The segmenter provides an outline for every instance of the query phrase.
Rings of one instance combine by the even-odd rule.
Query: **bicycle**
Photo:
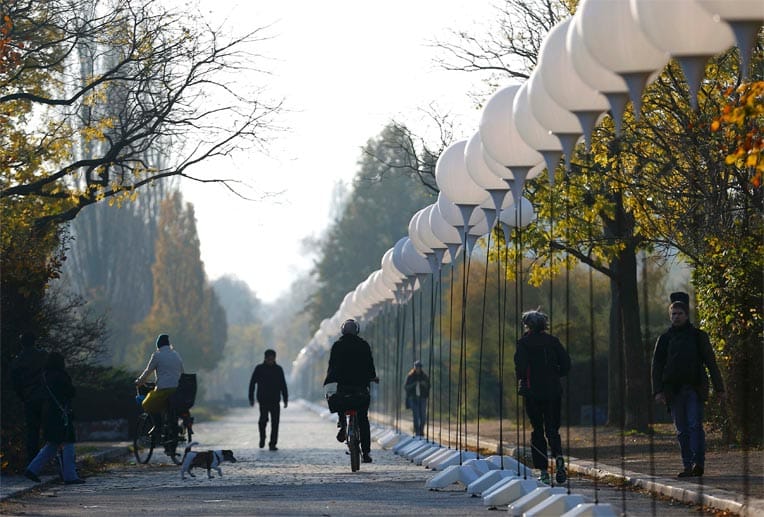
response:
[[[144,411],[138,417],[133,445],[134,455],[138,463],[145,464],[149,462],[152,456],[154,448],[159,444],[164,445],[165,453],[175,465],[180,465],[183,456],[177,452],[178,443],[185,442],[191,443],[193,432],[193,418],[188,411],[183,411],[177,414],[167,407],[162,413],[162,426],[158,430],[152,415]],[[142,411],[141,404],[147,393],[155,387],[155,383],[146,383],[136,388],[136,401]],[[179,418],[181,423],[177,424]]]
[[[344,412],[344,416],[346,419],[346,435],[347,433],[346,442],[350,456],[351,470],[353,472],[357,472],[360,468],[361,450],[360,427],[357,423],[357,411],[354,409],[349,409]]]

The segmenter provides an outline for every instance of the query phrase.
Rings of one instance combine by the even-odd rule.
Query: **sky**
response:
[[[275,134],[266,155],[255,151],[237,154],[227,164],[226,176],[246,181],[248,195],[261,198],[257,201],[242,200],[219,185],[182,183],[184,198],[195,205],[202,258],[210,281],[227,274],[246,281],[261,300],[270,303],[286,292],[301,271],[309,270],[316,256],[300,244],[307,237],[317,237],[329,226],[332,193],[337,181],[350,182],[356,173],[361,147],[392,119],[406,122],[413,131],[423,126],[421,108],[435,103],[440,111],[451,113],[466,133],[455,138],[468,138],[477,128],[479,112],[469,94],[485,88],[477,74],[444,71],[433,62],[437,51],[430,46],[435,39],[448,39],[450,29],[485,30],[494,14],[494,0],[389,0],[385,2],[288,0],[275,1],[199,0],[202,13],[216,20],[223,20],[235,32],[266,26],[273,37],[259,50],[270,59],[265,65],[270,71],[266,84],[274,98],[284,98],[286,110],[275,122],[289,129]],[[192,171],[196,176],[221,177],[218,162]]]

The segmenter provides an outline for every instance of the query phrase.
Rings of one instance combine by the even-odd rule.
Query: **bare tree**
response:
[[[87,146],[90,152],[78,158],[73,152],[51,163],[40,163],[31,174],[23,155],[9,163],[7,173],[0,185],[0,199],[33,197],[49,209],[35,219],[37,227],[71,220],[86,206],[108,197],[122,200],[135,195],[135,190],[165,177],[180,176],[206,182],[220,182],[235,191],[233,180],[222,178],[193,178],[190,170],[200,162],[252,146],[262,147],[274,127],[273,118],[280,111],[281,103],[264,100],[264,90],[254,85],[252,77],[266,72],[257,68],[264,58],[253,51],[256,44],[266,39],[266,26],[232,38],[188,12],[170,10],[153,0],[110,0],[93,8],[91,0],[10,0],[2,11],[9,21],[0,70],[0,109],[5,115],[21,103],[33,108],[38,122],[34,125],[35,146],[46,147],[71,145],[78,139],[98,144]],[[81,69],[72,74],[66,65],[79,58],[97,63],[84,85],[80,80]],[[148,160],[152,153],[163,152],[162,160]],[[13,120],[17,127],[25,121]]]

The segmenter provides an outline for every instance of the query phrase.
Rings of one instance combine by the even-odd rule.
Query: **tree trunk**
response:
[[[620,254],[619,260],[620,264],[619,287],[621,316],[623,336],[623,354],[626,378],[625,415],[624,428],[646,432],[649,428],[649,423],[647,407],[651,402],[650,397],[650,373],[642,339],[640,320],[640,309],[638,295],[636,250],[634,245],[630,244]]]
[[[608,409],[607,413],[608,417],[607,425],[620,428],[623,422],[624,412],[624,398],[623,389],[624,369],[622,365],[623,337],[621,316],[620,293],[615,277],[610,277],[611,302],[610,306],[609,327],[608,366]],[[610,267],[611,271],[617,271],[617,264],[611,263]]]

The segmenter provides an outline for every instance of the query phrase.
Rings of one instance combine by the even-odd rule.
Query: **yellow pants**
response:
[[[167,399],[175,392],[177,388],[156,389],[150,391],[142,402],[143,409],[148,413],[162,413],[167,406]]]

